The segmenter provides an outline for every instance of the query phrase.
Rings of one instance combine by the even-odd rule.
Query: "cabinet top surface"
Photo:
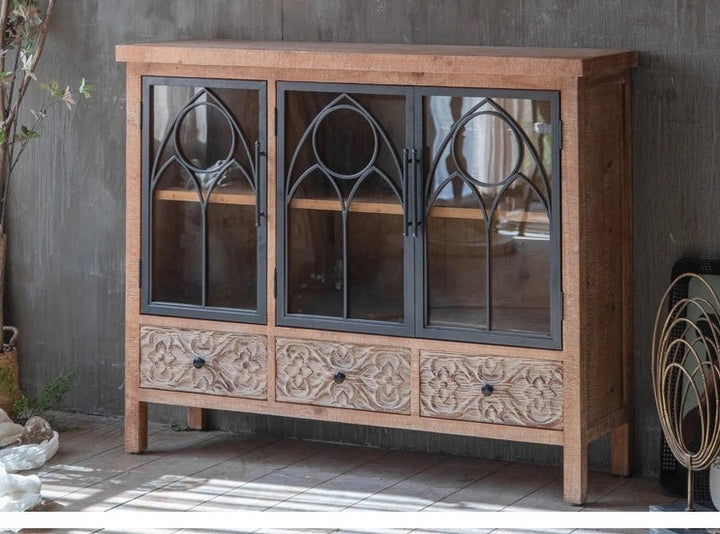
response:
[[[324,42],[248,41],[212,40],[208,41],[181,41],[117,45],[116,60],[121,62],[184,65],[255,67],[281,69],[359,70],[385,72],[412,72],[502,74],[506,75],[580,77],[627,69],[637,65],[636,51],[620,50],[569,48],[539,48],[433,45]]]

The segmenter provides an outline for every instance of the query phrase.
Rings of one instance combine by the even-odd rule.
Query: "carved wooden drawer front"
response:
[[[260,399],[267,399],[267,364],[266,337],[223,332],[151,327],[143,326],[140,331],[140,386],[152,388]]]
[[[335,343],[324,341],[294,340],[278,338],[276,348],[276,400],[325,406],[404,414],[410,414],[410,349],[375,346]]]
[[[426,351],[421,351],[420,366],[421,415],[461,420],[555,429],[563,429],[562,364],[557,362],[485,356],[475,356]]]

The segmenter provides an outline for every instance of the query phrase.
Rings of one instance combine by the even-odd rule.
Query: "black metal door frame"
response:
[[[551,102],[552,170],[550,189],[551,202],[550,219],[550,271],[549,275],[550,315],[550,335],[492,330],[490,320],[486,329],[431,326],[427,325],[427,244],[425,192],[425,171],[422,157],[418,157],[415,188],[417,192],[414,225],[417,236],[415,240],[415,336],[421,338],[517,346],[524,347],[562,349],[562,315],[560,205],[560,136],[559,93],[554,91],[524,90],[495,90],[467,88],[416,87],[414,91],[414,146],[423,148],[423,97],[437,95],[454,97],[501,98],[547,100]],[[490,318],[489,298],[490,288],[490,268],[486,270],[486,290],[488,294],[488,318]]]
[[[410,337],[414,335],[412,266],[414,262],[413,254],[412,237],[407,231],[408,223],[412,217],[412,204],[411,200],[414,196],[413,183],[406,174],[410,169],[405,160],[410,152],[412,137],[412,89],[408,87],[346,84],[321,84],[310,82],[277,82],[277,224],[277,277],[276,323],[281,326],[301,327]],[[292,313],[288,313],[288,283],[287,276],[288,244],[287,239],[288,233],[287,220],[288,198],[284,133],[285,120],[286,93],[292,91],[307,91],[329,93],[341,95],[364,94],[405,96],[405,145],[398,154],[403,176],[403,224],[405,228],[403,238],[404,286],[404,319],[402,323]],[[344,284],[344,315],[347,315],[347,284],[345,279]],[[347,272],[347,267],[344,263],[342,271]],[[312,120],[306,128],[312,127]]]
[[[140,272],[141,294],[140,313],[168,316],[231,321],[259,324],[267,324],[267,141],[267,82],[253,81],[176,77],[143,76],[142,81],[142,159],[141,202],[141,261]],[[202,88],[207,90],[218,89],[238,89],[258,91],[258,139],[254,144],[254,179],[256,199],[256,221],[257,243],[256,309],[252,310],[207,306],[204,297],[207,284],[207,272],[206,236],[202,235],[203,243],[202,264],[203,305],[152,301],[152,215],[151,166],[150,155],[152,132],[152,88],[159,85]],[[207,232],[203,221],[203,233]]]
[[[562,345],[561,234],[560,229],[560,136],[559,93],[551,91],[466,89],[462,88],[372,86],[348,84],[323,84],[304,82],[278,82],[278,136],[277,188],[278,201],[277,224],[278,231],[277,325],[291,326],[460,341],[542,348],[560,349]],[[425,207],[424,198],[424,171],[422,163],[423,118],[422,97],[428,95],[467,96],[490,98],[519,98],[551,101],[552,158],[550,228],[550,334],[506,332],[488,329],[428,326],[426,321],[427,299]],[[400,329],[384,323],[354,319],[343,319],[287,313],[287,235],[285,169],[285,144],[283,134],[285,130],[285,92],[293,90],[322,92],[378,94],[406,94],[408,99],[406,125],[408,129],[407,146],[403,151],[405,189],[410,196],[405,198],[405,291],[406,323]]]

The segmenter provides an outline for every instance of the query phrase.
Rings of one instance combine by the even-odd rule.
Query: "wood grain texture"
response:
[[[561,430],[522,427],[507,425],[423,417],[401,414],[375,412],[355,409],[283,402],[274,402],[236,397],[208,395],[195,393],[142,388],[139,392],[139,398],[144,402],[156,404],[202,407],[207,409],[296,418],[309,420],[344,423],[354,425],[367,425],[379,427],[439,433],[455,436],[469,436],[537,444],[562,446],[565,433]]]
[[[629,476],[631,473],[630,465],[631,451],[631,446],[630,425],[627,423],[614,429],[611,434],[611,449],[610,472],[615,475],[622,476]]]
[[[148,443],[147,403],[126,397],[124,429],[124,446],[126,451],[130,453],[139,453],[147,449]]]
[[[410,350],[396,347],[333,343],[325,341],[318,341],[277,338],[276,343],[276,400],[283,401],[391,413],[410,414]],[[337,373],[344,373],[342,380],[333,380]]]
[[[273,324],[259,325],[240,323],[219,323],[214,321],[160,316],[144,315],[142,323],[148,326],[190,328],[213,330],[221,325],[222,331],[262,335],[270,333],[276,334],[280,337],[313,340],[322,340],[343,343],[356,343],[360,334],[355,333],[304,328],[281,327]],[[561,362],[566,356],[565,351],[506,346],[485,346],[471,343],[450,341],[362,334],[362,340],[364,344],[407,348],[419,350],[437,350],[447,352],[474,353],[483,348],[499,356],[518,357]],[[268,284],[270,294],[273,290],[272,277]],[[269,323],[274,323],[274,317],[268,314]],[[268,348],[272,346],[268,341]],[[270,302],[274,302],[274,296]]]
[[[562,365],[554,362],[541,362],[530,360],[421,351],[420,358],[420,379],[421,415],[425,416],[533,427],[561,429],[563,425],[563,388]],[[483,386],[492,386],[492,390],[487,396],[483,392]]]
[[[625,175],[625,149],[622,142],[625,138],[624,78],[613,78],[586,85],[583,89],[583,117],[579,137],[581,141],[582,175],[580,181],[581,227],[585,229],[580,236],[583,253],[580,259],[582,283],[578,290],[582,300],[582,321],[581,351],[585,368],[587,387],[583,388],[587,410],[585,421],[589,426],[624,406],[625,347],[624,322],[629,319],[623,293],[629,286],[625,269],[628,236],[626,230],[629,215],[624,208],[627,192]],[[609,138],[622,141],[618,143],[604,142]]]
[[[170,42],[132,45],[117,45],[116,60],[121,62],[194,64],[199,65],[257,67],[272,65],[278,68],[290,68],[301,64],[306,69],[333,69],[351,71],[394,71],[443,73],[448,74],[472,72],[499,75],[527,75],[534,72],[541,74],[550,72],[557,76],[586,76],[629,68],[637,65],[637,53],[632,51],[571,48],[566,49],[554,48],[487,47],[473,46],[343,43],[291,42],[285,41],[263,42],[219,40],[207,41]]]
[[[583,209],[580,199],[581,155],[579,134],[583,111],[580,107],[580,79],[569,79],[563,86],[561,92],[561,118],[563,122],[563,148],[561,152],[562,176],[562,198],[561,202],[562,222],[562,268],[563,306],[563,351],[566,356],[563,367],[564,387],[564,402],[563,411],[564,425],[563,448],[563,494],[566,502],[583,502],[587,494],[587,447],[585,431],[586,420],[583,390],[584,365],[581,356],[581,319],[584,312],[580,292],[582,281],[579,257],[582,252],[580,246],[580,236],[582,229],[578,223]]]
[[[194,430],[205,430],[207,423],[207,410],[200,408],[192,407],[188,407],[187,412],[186,423],[188,428]]]
[[[145,387],[262,399],[266,399],[267,369],[266,337],[262,336],[243,335],[217,331],[188,330],[176,328],[165,329],[143,326],[140,331],[140,386]],[[204,361],[199,368],[194,367],[195,358],[200,358]]]
[[[126,87],[127,92],[126,129],[126,212],[125,253],[126,257],[125,286],[125,411],[125,447],[128,452],[139,453],[147,448],[148,417],[147,403],[141,402],[138,395],[139,381],[139,293],[140,223],[141,219],[140,198],[141,166],[140,103],[142,98],[141,79],[142,68],[138,65],[128,65]]]

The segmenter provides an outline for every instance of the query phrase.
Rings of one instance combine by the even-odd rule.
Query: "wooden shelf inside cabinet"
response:
[[[209,203],[213,204],[222,204],[245,205],[254,206],[256,202],[256,194],[243,189],[231,187],[221,187],[215,189],[209,197]],[[181,202],[198,202],[200,199],[196,190],[178,187],[170,188],[156,189],[154,193],[154,199]]]
[[[456,207],[444,206],[436,206],[431,209],[429,213],[430,217],[473,220],[472,219],[484,220],[484,214],[482,210],[475,208]],[[520,210],[513,210],[511,211],[496,211],[494,216],[495,220],[503,222],[529,223],[536,224],[548,224],[548,218],[546,214],[541,212],[532,212]]]
[[[350,204],[349,212],[362,213],[371,213],[393,215],[402,215],[403,211],[400,204],[375,200],[371,201],[364,200],[360,201],[354,201]],[[429,215],[433,217],[453,219],[480,220],[484,218],[482,210],[475,208],[443,206],[436,206],[431,209]],[[509,222],[539,224],[548,224],[547,214],[540,212],[528,212],[521,210],[513,210],[511,211],[495,211],[495,219],[504,222]],[[290,204],[290,209],[329,211],[341,211],[341,206],[339,201],[335,199],[293,199]]]
[[[370,201],[356,200],[349,205],[349,212],[370,213],[394,215],[403,215],[403,208],[398,202],[385,202],[377,200]],[[290,209],[296,209],[330,211],[341,211],[341,203],[336,199],[305,199],[295,198],[290,203]]]

